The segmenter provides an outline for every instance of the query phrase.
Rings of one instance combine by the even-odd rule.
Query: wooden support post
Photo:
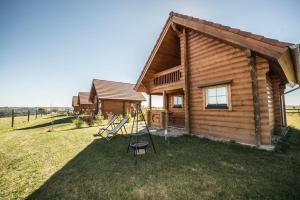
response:
[[[149,110],[153,109],[152,108],[152,96],[153,95],[149,94]]]
[[[286,115],[285,100],[285,94],[282,94],[281,99],[281,104],[282,108],[281,106],[282,118],[282,125],[283,127],[287,127],[286,119]]]
[[[165,120],[164,118],[165,122],[164,127],[166,131],[168,128],[168,108],[167,103],[168,105],[168,100],[167,96],[166,91],[163,91],[163,108],[165,112],[165,117],[164,115]]]
[[[14,109],[12,109],[12,121],[11,126],[13,129],[14,125],[14,118],[15,114],[14,113]]]
[[[124,100],[122,105],[123,109],[123,116],[124,118],[126,114],[127,114],[125,110],[125,102]]]
[[[35,117],[37,120],[38,111],[36,109],[36,117]]]
[[[30,117],[30,110],[28,110],[27,116],[27,120],[29,123]]]
[[[186,30],[184,27],[181,41],[181,50],[182,56],[181,54],[182,60],[183,61],[181,61],[184,68],[185,80],[184,90],[185,106],[185,128],[188,134],[189,132],[190,134],[190,104],[189,100],[190,95],[189,78],[189,73],[188,58],[187,41]]]
[[[253,102],[255,129],[255,138],[256,146],[260,146],[261,144],[261,121],[260,112],[259,99],[258,84],[257,75],[256,60],[255,56],[251,50],[247,49],[246,52],[249,62],[250,72],[252,83],[252,88]]]

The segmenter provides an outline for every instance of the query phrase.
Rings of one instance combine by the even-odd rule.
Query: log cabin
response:
[[[80,110],[80,108],[78,102],[78,96],[73,96],[72,98],[72,102],[73,112],[74,114],[78,114]]]
[[[146,100],[141,92],[136,92],[134,89],[135,84],[118,82],[113,81],[103,80],[94,79],[92,83],[90,94],[90,100],[94,106],[94,115],[98,114],[103,115],[106,119],[110,115],[114,114],[121,115],[125,115],[132,112],[135,104],[140,103]]]
[[[89,92],[79,92],[78,95],[79,112],[79,114],[84,115],[93,115],[93,111],[94,107],[92,102],[89,100],[90,94]]]
[[[259,146],[272,144],[274,130],[281,130],[286,127],[285,104],[283,94],[286,84],[292,85],[299,84],[300,75],[299,54],[299,45],[283,42],[215,23],[172,12],[169,17],[136,83],[135,90],[139,92],[146,92],[149,96],[148,124],[152,127],[168,129],[170,127],[182,128],[186,134],[194,134],[214,139],[231,140],[241,143]],[[163,109],[159,110],[152,110],[151,95],[162,95]]]

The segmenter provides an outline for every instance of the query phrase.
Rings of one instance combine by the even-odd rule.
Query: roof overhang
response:
[[[195,31],[223,41],[233,45],[238,46],[245,49],[249,49],[257,54],[262,56],[273,62],[277,63],[279,65],[283,72],[285,80],[292,86],[299,83],[300,78],[299,49],[299,45],[295,45],[288,43],[280,42],[276,40],[265,38],[263,36],[257,35],[221,25],[187,16],[171,12],[169,17],[152,51],[134,88],[136,91],[146,92],[145,88],[142,82],[148,70],[150,65],[158,50],[170,26],[174,27],[174,25],[190,29]]]
[[[289,47],[290,49],[293,62],[295,72],[296,76],[297,83],[300,84],[300,45],[298,44],[294,44],[296,45],[293,45]]]

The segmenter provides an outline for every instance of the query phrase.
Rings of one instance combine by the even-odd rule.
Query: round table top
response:
[[[130,143],[130,147],[134,149],[143,149],[147,148],[147,147],[149,144],[149,142],[145,141],[139,141],[137,142],[132,142]]]

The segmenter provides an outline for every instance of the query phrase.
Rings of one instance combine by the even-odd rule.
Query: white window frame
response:
[[[231,85],[229,84],[222,84],[218,85],[215,85],[211,86],[203,87],[203,106],[204,110],[221,110],[230,111],[232,110],[231,99]],[[210,107],[208,103],[208,89],[213,89],[222,88],[224,87],[226,88],[227,98],[227,107],[222,106],[218,107],[217,105],[215,106]]]

